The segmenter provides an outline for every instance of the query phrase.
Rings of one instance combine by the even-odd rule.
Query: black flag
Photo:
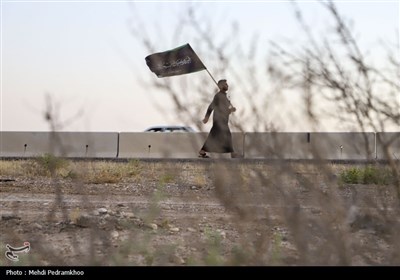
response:
[[[151,54],[145,58],[146,62],[151,71],[155,73],[159,78],[178,75],[186,74],[203,70],[207,69],[193,50],[189,44],[184,45],[174,49],[163,52]]]

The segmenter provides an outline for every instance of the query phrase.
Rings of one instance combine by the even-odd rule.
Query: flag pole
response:
[[[205,69],[214,82],[217,86],[219,88],[218,84],[217,82],[207,68],[205,66]],[[233,106],[230,101],[229,99],[228,99],[230,106],[233,107]],[[199,57],[198,58],[201,62],[203,64],[204,66],[204,64]]]
[[[199,60],[202,64],[207,72],[214,82],[219,89],[219,87],[217,81],[216,81],[209,71],[200,58],[201,57],[198,57],[196,53],[195,53],[193,49],[192,50],[196,55]],[[189,44],[188,44],[190,48],[191,48]]]
[[[207,68],[206,69],[207,72],[213,80],[217,86],[218,88],[218,83],[217,82],[211,74]]]

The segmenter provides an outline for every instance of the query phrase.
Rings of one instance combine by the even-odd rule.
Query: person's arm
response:
[[[229,102],[229,109],[231,113],[236,111],[236,108],[232,105],[230,101]]]
[[[214,98],[210,105],[209,105],[204,118],[202,121],[205,125],[207,123],[212,112],[214,108],[215,98]]]
[[[236,110],[236,108],[231,104],[230,100],[226,97],[226,99],[228,102],[228,108],[230,113],[237,111]]]

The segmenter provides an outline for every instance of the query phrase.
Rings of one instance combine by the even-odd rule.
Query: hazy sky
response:
[[[113,131],[120,132],[141,131],[150,126],[158,124],[181,124],[179,120],[163,115],[154,104],[154,100],[165,105],[165,111],[171,106],[167,97],[158,92],[154,92],[141,86],[139,80],[158,79],[147,67],[144,59],[149,53],[129,31],[130,22],[140,20],[149,34],[154,34],[153,41],[158,43],[156,52],[163,51],[188,43],[196,50],[189,37],[176,41],[172,40],[168,30],[175,26],[180,14],[185,11],[188,3],[183,1],[136,1],[131,5],[124,1],[1,1],[1,85],[0,108],[0,131],[47,131],[50,127],[43,117],[46,106],[46,95],[51,96],[60,120],[67,121],[60,129],[68,131]],[[208,11],[213,18],[221,19],[221,31],[234,20],[241,24],[242,38],[257,31],[260,35],[261,49],[268,49],[268,41],[285,37],[294,38],[300,34],[288,1],[199,1],[201,9]],[[380,39],[394,43],[399,29],[399,1],[336,1],[337,7],[342,14],[352,19],[359,41],[364,49],[375,48]],[[320,5],[312,1],[298,1],[308,21],[313,27],[322,30],[329,21]],[[203,61],[211,72],[218,67],[212,61]],[[283,130],[290,131],[307,129],[289,124]],[[161,26],[163,32],[161,38],[159,32],[151,32],[155,25]],[[190,74],[194,79],[200,75],[208,75],[205,71]],[[241,99],[233,91],[232,102]],[[211,85],[210,98],[215,89]]]

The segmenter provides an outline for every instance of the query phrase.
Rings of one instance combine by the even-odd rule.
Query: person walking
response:
[[[199,157],[204,158],[208,158],[207,152],[218,153],[231,153],[232,158],[238,157],[234,151],[232,143],[232,137],[230,129],[228,124],[229,120],[229,115],[237,110],[233,107],[227,96],[228,86],[227,80],[223,79],[218,81],[219,92],[216,93],[210,105],[209,105],[204,118],[202,121],[205,125],[207,123],[212,112],[213,112],[213,124],[211,129],[204,144],[199,152]]]

